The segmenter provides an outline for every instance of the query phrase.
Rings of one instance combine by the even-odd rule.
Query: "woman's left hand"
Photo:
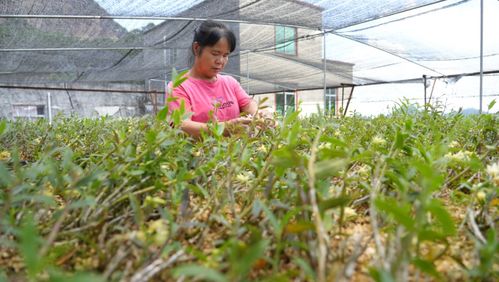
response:
[[[275,128],[275,127],[277,124],[273,114],[267,111],[259,111],[256,116],[257,122],[260,125],[266,127]]]

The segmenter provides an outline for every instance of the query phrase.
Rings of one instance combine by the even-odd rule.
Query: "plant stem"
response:
[[[326,282],[326,272],[327,250],[327,234],[324,227],[321,216],[318,206],[316,195],[315,184],[315,165],[317,149],[321,134],[324,129],[320,128],[316,136],[311,149],[311,154],[310,158],[308,162],[308,174],[309,194],[314,220],[316,227],[317,236],[318,240],[318,266],[317,270],[318,276],[318,281],[322,282]]]

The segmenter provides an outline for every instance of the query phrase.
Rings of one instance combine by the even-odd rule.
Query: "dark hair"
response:
[[[199,27],[195,29],[194,34],[193,43],[197,41],[200,46],[200,54],[205,46],[209,46],[209,47],[213,46],[222,38],[226,38],[230,47],[230,52],[234,51],[236,47],[236,38],[234,34],[228,27],[221,23],[209,20],[203,22]],[[194,55],[194,51],[191,44],[191,49]]]

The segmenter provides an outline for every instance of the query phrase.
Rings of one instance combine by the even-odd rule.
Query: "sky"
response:
[[[475,72],[479,72],[480,38],[480,0],[473,0],[451,8],[425,13],[428,9],[435,9],[436,5],[432,5],[427,8],[417,10],[337,31],[339,35],[330,35],[327,39],[326,53],[328,58],[355,63],[353,76],[374,78],[381,80],[394,80],[420,78],[423,74],[439,76]],[[386,114],[393,105],[405,97],[412,101],[423,104],[424,88],[422,83],[356,87],[350,108],[364,115]],[[438,100],[448,110],[479,108],[479,77],[463,77],[457,81],[449,80],[437,80],[434,89],[432,84],[427,88],[427,93],[433,92],[433,101]],[[496,30],[499,25],[499,0],[485,0],[484,21],[484,54],[489,56],[484,57],[484,70],[499,70],[499,37]],[[499,76],[485,76],[483,86],[483,99],[482,106],[484,110],[493,99],[499,100]],[[357,39],[362,38],[363,42],[399,54],[401,58],[354,41],[341,36]],[[491,112],[499,112],[499,105],[492,107]],[[421,15],[403,20],[399,20],[417,13]],[[407,58],[421,65],[402,59]],[[447,5],[449,1],[445,1],[440,5]],[[392,22],[384,25],[379,24],[385,22]],[[460,60],[455,58],[469,58]]]

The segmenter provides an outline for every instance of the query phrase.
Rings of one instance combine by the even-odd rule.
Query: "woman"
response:
[[[196,29],[192,45],[192,52],[194,56],[194,62],[187,75],[187,79],[178,87],[173,90],[172,95],[178,99],[168,105],[170,109],[178,109],[183,100],[187,112],[192,112],[191,119],[183,121],[181,126],[182,130],[194,137],[199,137],[202,131],[207,131],[207,122],[211,120],[224,123],[226,128],[250,123],[252,119],[245,117],[240,117],[242,112],[253,115],[257,113],[258,106],[242,88],[240,84],[233,77],[219,74],[227,64],[229,55],[236,48],[236,38],[233,32],[224,25],[213,21],[205,21]]]

